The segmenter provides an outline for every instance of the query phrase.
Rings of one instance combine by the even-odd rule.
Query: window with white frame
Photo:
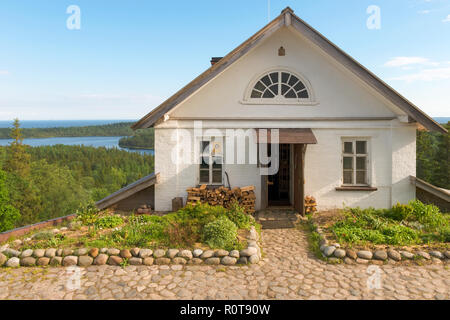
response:
[[[368,171],[369,165],[368,140],[355,138],[356,139],[343,139],[343,153],[342,158],[343,180],[343,186],[365,186],[369,185],[369,175]]]
[[[200,154],[199,177],[199,183],[212,185],[223,184],[223,165],[224,161],[223,154],[223,142],[221,137],[212,137],[210,138],[203,138],[200,144]]]
[[[271,72],[261,77],[254,86],[251,92],[251,99],[272,99],[276,98],[281,99],[309,99],[310,97],[308,90],[304,83],[295,75],[286,71],[274,71],[276,72]]]

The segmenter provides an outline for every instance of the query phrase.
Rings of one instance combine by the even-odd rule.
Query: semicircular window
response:
[[[284,71],[276,71],[274,72],[270,72],[264,75],[261,79],[257,81],[252,90],[250,97],[253,99],[268,99],[272,98],[299,99],[308,99],[310,98],[308,90],[303,82],[294,74]]]

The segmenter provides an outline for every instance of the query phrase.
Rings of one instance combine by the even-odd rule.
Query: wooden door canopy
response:
[[[317,144],[317,140],[315,136],[310,128],[296,128],[292,129],[291,128],[287,129],[279,129],[279,144]],[[260,140],[259,130],[263,129],[256,129],[257,133],[257,139],[258,143],[271,143],[271,130],[275,129],[267,129],[267,140],[263,136]]]

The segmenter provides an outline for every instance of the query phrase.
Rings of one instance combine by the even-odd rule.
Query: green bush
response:
[[[94,225],[98,218],[98,213],[99,211],[93,202],[90,203],[84,206],[81,206],[78,210],[77,209],[75,221],[79,221],[83,224],[81,225],[89,226]]]
[[[229,250],[233,248],[236,243],[237,239],[237,226],[231,221],[228,218],[222,217],[207,224],[204,228],[203,232],[203,236],[204,242],[212,248],[221,248]]]
[[[391,210],[387,210],[385,214],[386,217],[395,220],[400,221],[408,219],[413,213],[414,210],[411,205],[405,205],[397,203],[395,206],[393,206]]]
[[[238,201],[233,201],[230,206],[227,210],[227,217],[240,229],[249,229],[252,224],[254,221],[253,217],[245,213],[245,209],[239,205]]]
[[[108,228],[113,228],[118,226],[124,223],[123,219],[121,217],[117,216],[104,216],[95,221],[94,224],[97,228],[105,229]]]

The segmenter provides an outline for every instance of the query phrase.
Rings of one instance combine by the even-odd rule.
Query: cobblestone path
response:
[[[262,234],[264,259],[259,265],[226,267],[222,266],[128,266],[124,268],[108,266],[94,266],[72,270],[65,268],[38,268],[0,269],[0,299],[449,299],[450,271],[446,265],[406,266],[383,265],[378,268],[381,289],[369,289],[368,279],[375,279],[367,265],[329,265],[315,258],[309,251],[305,232],[295,229],[284,229],[280,230],[263,230]],[[369,281],[373,285],[377,286],[377,281]]]

